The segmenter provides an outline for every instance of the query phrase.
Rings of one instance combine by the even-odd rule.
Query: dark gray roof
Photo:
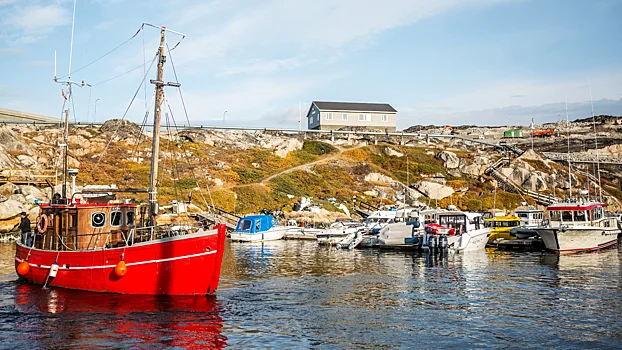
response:
[[[362,103],[340,102],[328,102],[314,101],[313,103],[321,110],[344,111],[357,111],[380,112],[391,112],[395,113],[397,112],[391,105],[383,103]]]

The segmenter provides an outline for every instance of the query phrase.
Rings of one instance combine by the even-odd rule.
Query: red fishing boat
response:
[[[164,54],[166,27],[158,27],[162,33],[158,53],[158,69],[157,80],[152,80],[156,89],[150,182],[149,189],[109,189],[91,191],[91,196],[78,201],[73,194],[67,197],[66,185],[68,172],[67,163],[68,109],[65,110],[65,133],[62,195],[58,194],[48,203],[40,205],[41,211],[34,236],[25,242],[17,241],[15,260],[16,271],[21,278],[32,283],[88,291],[133,294],[168,295],[203,295],[213,293],[218,287],[226,233],[224,224],[211,229],[204,223],[196,222],[182,226],[158,225],[157,181],[159,150],[161,109],[164,86],[180,87],[178,83],[163,83],[163,68],[166,58]],[[149,206],[137,205],[128,200],[116,200],[115,192],[149,193]],[[72,84],[69,73],[66,83],[70,97]],[[93,196],[93,192],[110,194],[103,197]]]

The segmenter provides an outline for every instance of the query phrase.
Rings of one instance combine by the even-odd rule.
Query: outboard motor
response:
[[[428,250],[429,248],[429,240],[430,236],[427,232],[423,234],[422,244],[421,248],[425,250]]]
[[[428,239],[428,243],[429,249],[431,249],[432,250],[437,248],[437,237],[434,235],[430,235]]]
[[[446,250],[448,247],[448,240],[447,236],[442,235],[444,236],[439,236],[438,243],[438,245],[439,249],[444,250]]]

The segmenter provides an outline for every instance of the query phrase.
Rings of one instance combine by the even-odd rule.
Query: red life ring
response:
[[[47,215],[43,214],[41,214],[38,218],[36,226],[36,229],[38,233],[42,234],[46,232],[48,227],[49,221]]]

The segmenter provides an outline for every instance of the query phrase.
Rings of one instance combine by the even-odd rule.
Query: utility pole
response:
[[[166,60],[165,51],[165,28],[161,28],[161,36],[159,52],[157,79],[156,81],[150,81],[156,85],[156,92],[153,129],[153,134],[150,181],[149,194],[149,217],[150,219],[149,226],[156,226],[156,218],[158,213],[157,190],[157,183],[159,159],[160,141],[161,110],[161,106],[163,98],[163,86],[165,85],[163,81],[163,67]]]

